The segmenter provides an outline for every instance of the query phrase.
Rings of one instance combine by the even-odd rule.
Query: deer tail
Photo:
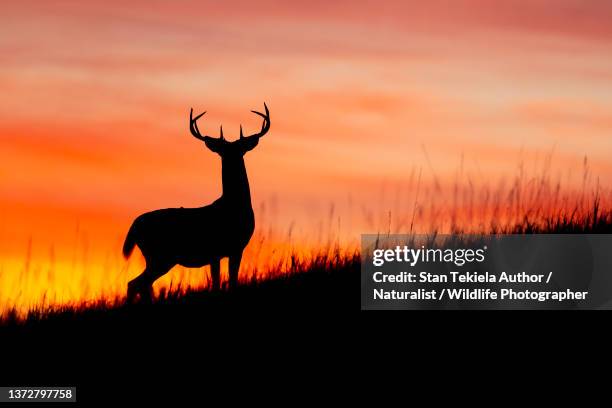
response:
[[[131,226],[127,234],[123,247],[123,254],[126,259],[130,256],[133,250],[136,243],[136,222],[134,222]]]

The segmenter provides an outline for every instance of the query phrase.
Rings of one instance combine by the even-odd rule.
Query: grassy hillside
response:
[[[91,329],[122,333],[129,332],[135,328],[167,324],[188,326],[223,318],[229,315],[255,315],[260,312],[279,314],[290,311],[338,313],[359,311],[360,253],[344,256],[328,251],[308,262],[292,261],[291,274],[270,273],[277,278],[249,282],[234,291],[190,291],[180,296],[178,291],[171,293],[164,292],[152,305],[127,305],[120,299],[76,306],[31,310],[25,321],[21,321],[14,315],[5,316],[0,329],[0,335],[27,333],[50,333],[78,331]],[[497,233],[612,233],[612,210],[601,211],[596,205],[592,212],[578,217],[571,214],[533,224],[528,221],[501,229]]]
[[[106,328],[120,332],[130,331],[136,326],[144,326],[155,324],[189,325],[221,318],[226,315],[242,313],[251,314],[255,312],[280,313],[286,310],[321,311],[326,310],[344,311],[359,310],[359,284],[360,262],[359,254],[355,254],[351,257],[320,256],[308,265],[296,263],[291,274],[271,279],[250,282],[233,291],[212,292],[208,291],[190,291],[183,295],[172,293],[164,293],[151,305],[142,304],[130,305],[123,303],[124,299],[74,307],[54,308],[46,310],[32,310],[25,321],[9,317],[0,328],[0,336],[11,333],[56,332]]]

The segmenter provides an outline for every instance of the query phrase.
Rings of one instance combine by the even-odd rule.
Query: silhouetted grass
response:
[[[259,226],[246,250],[241,268],[241,286],[256,293],[256,288],[273,287],[283,291],[298,287],[301,279],[318,279],[323,287],[325,280],[358,255],[359,233],[444,234],[612,233],[612,190],[601,187],[598,178],[591,174],[585,157],[581,171],[570,172],[568,178],[553,175],[548,158],[542,166],[531,162],[535,170],[526,173],[524,161],[519,163],[517,172],[508,179],[490,180],[468,172],[460,167],[454,180],[449,185],[415,167],[406,180],[394,187],[383,186],[378,196],[368,198],[367,204],[360,205],[349,198],[348,203],[330,203],[326,218],[299,228],[297,224],[282,225],[277,220],[277,203],[262,203],[256,211]],[[40,257],[34,256],[30,241],[22,264],[0,265],[0,325],[15,325],[20,321],[37,322],[59,314],[75,315],[97,310],[126,310],[122,304],[126,283],[143,269],[138,257],[125,261],[116,250],[103,262],[95,262],[86,256],[87,245],[75,245],[72,263],[58,267],[53,250],[50,262],[40,264]],[[158,304],[181,304],[191,297],[211,299],[238,299],[231,293],[209,294],[208,268],[197,270],[177,267],[156,283]],[[328,268],[326,276],[313,272]],[[227,272],[222,261],[222,276]]]
[[[265,310],[274,313],[290,310],[325,310],[330,311],[359,309],[359,289],[360,255],[356,252],[351,255],[345,255],[324,253],[307,262],[294,258],[290,273],[276,274],[275,278],[258,280],[254,279],[232,291],[189,290],[185,292],[177,288],[172,291],[163,291],[152,304],[126,304],[123,298],[117,298],[111,301],[100,301],[74,306],[51,307],[31,310],[24,320],[20,320],[16,312],[8,314],[0,327],[0,335],[15,334],[50,334],[61,332],[64,336],[67,332],[108,329],[120,336],[142,325],[184,324],[188,326],[198,322],[221,317],[235,312],[248,313]]]
[[[277,310],[359,310],[360,255],[358,250],[351,253],[341,252],[337,246],[334,250],[326,250],[305,258],[294,254],[282,263],[272,266],[263,279],[258,279],[256,274],[251,274],[252,278],[233,291],[212,292],[208,290],[185,289],[178,286],[161,291],[156,300],[150,305],[126,305],[123,298],[107,299],[75,305],[33,308],[24,319],[20,319],[16,310],[4,313],[0,333],[39,330],[83,330],[95,326],[98,331],[102,327],[120,332],[131,329],[133,324],[156,324],[161,321],[190,324],[190,322],[240,311]],[[523,222],[490,231],[497,234],[570,233],[612,233],[612,210],[599,208],[599,201],[595,200],[590,213],[561,212],[555,217],[541,219],[535,222],[526,216]]]
[[[547,216],[540,219],[533,219],[526,215],[523,221],[512,226],[499,230],[503,233],[512,234],[543,234],[547,233],[576,234],[582,233],[587,234],[605,234],[612,233],[612,210],[607,209],[601,210],[599,204],[599,200],[595,198],[591,212],[580,212],[577,207],[573,211],[567,212],[561,212],[553,216]]]

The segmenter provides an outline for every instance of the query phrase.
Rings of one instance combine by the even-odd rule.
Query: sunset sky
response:
[[[422,170],[423,182],[450,186],[458,167],[484,182],[514,175],[521,160],[535,168],[552,153],[552,172],[578,184],[585,156],[603,186],[612,184],[612,3],[608,1],[559,0],[553,1],[267,1],[21,1],[2,4],[0,37],[0,258],[24,259],[29,239],[40,256],[74,246],[76,230],[86,234],[91,252],[118,250],[132,218],[143,212],[162,207],[206,205],[220,195],[220,159],[188,134],[188,110],[209,111],[200,124],[201,131],[216,136],[221,123],[228,139],[237,138],[240,123],[254,133],[261,123],[249,110],[270,106],[273,129],[246,158],[255,208],[265,207],[269,217],[258,217],[258,225],[274,220],[282,230],[292,222],[306,233],[316,219],[325,219],[333,204],[341,217],[346,201],[373,206],[384,187],[400,188],[409,175]]]

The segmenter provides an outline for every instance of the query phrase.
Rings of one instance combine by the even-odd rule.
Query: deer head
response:
[[[264,136],[269,131],[270,125],[270,114],[267,106],[264,102],[265,114],[254,110],[250,111],[264,118],[263,119],[262,127],[260,132],[247,136],[243,135],[242,125],[240,125],[240,137],[237,141],[229,142],[224,138],[222,124],[220,128],[220,137],[218,138],[202,135],[198,129],[197,120],[204,115],[206,111],[198,115],[194,119],[193,114],[193,108],[190,112],[190,131],[194,137],[204,142],[208,149],[218,154],[222,157],[241,157],[247,152],[251,150],[257,146],[260,137]]]

